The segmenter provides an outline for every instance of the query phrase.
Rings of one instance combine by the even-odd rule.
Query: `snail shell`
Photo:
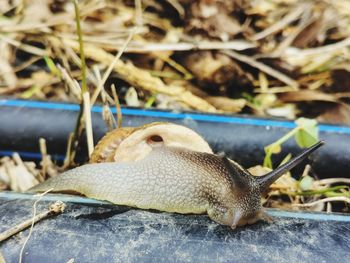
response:
[[[116,129],[106,134],[99,142],[96,146],[90,158],[90,163],[111,162],[123,162],[140,160],[146,157],[152,150],[154,145],[163,145],[167,147],[181,147],[185,149],[200,152],[213,153],[207,142],[198,134],[192,130],[183,126],[175,124],[163,122],[157,122],[137,127],[129,127]]]

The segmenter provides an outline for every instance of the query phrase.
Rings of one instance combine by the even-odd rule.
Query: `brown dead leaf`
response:
[[[13,159],[8,158],[6,159],[2,159],[1,161],[4,169],[2,169],[2,177],[6,178],[4,182],[9,184],[11,190],[22,192],[26,190],[39,183],[39,182],[31,172],[27,168],[17,153],[13,154]]]
[[[295,92],[290,92],[279,94],[279,99],[284,102],[293,102],[312,101],[321,101],[337,103],[339,102],[338,100],[334,95],[321,92],[320,91],[312,90],[304,89],[306,90],[302,90]]]
[[[323,25],[322,16],[318,18],[309,25],[304,28],[296,37],[293,42],[292,45],[299,48],[305,48],[316,41],[317,41],[317,37],[321,30]]]
[[[306,102],[317,101],[328,102],[332,104],[328,105],[318,117],[317,119],[324,122],[336,124],[350,124],[350,105],[345,103],[340,100],[342,98],[350,98],[350,93],[337,93],[333,94],[323,93],[319,91],[311,90],[303,90],[296,92],[291,92],[278,95],[280,100],[286,102]]]
[[[214,54],[210,51],[201,51],[197,52],[193,52],[184,58],[183,62],[185,66],[196,78],[200,84],[207,85],[221,85],[226,84],[230,82],[234,79],[235,75],[243,75],[242,71],[238,65],[233,63],[233,61],[228,57],[222,54]]]
[[[328,109],[316,119],[320,120],[319,121],[328,123],[337,124],[345,124],[349,125],[350,123],[350,107],[348,104],[342,103],[341,104],[337,104]]]
[[[246,100],[244,99],[232,99],[225,97],[215,96],[208,96],[210,97],[205,97],[205,101],[206,99],[208,102],[219,110],[230,113],[237,113],[241,111],[245,106],[246,104]]]
[[[282,118],[291,119],[295,119],[298,112],[296,105],[291,103],[285,103],[279,106],[276,106],[268,108],[265,110],[268,115],[270,116]]]
[[[333,79],[333,84],[331,88],[332,92],[350,92],[350,66],[349,64],[347,68],[333,70],[331,73],[332,81]]]
[[[258,165],[248,168],[248,170],[252,175],[257,176],[262,176],[272,171],[272,169],[265,167],[264,167],[260,165]]]
[[[28,22],[32,23],[45,21],[52,17],[52,14],[50,10],[49,5],[50,1],[44,0],[28,0],[24,2],[26,3],[25,4],[23,16],[23,23]]]
[[[185,31],[190,32],[202,32],[207,34],[211,37],[219,38],[224,41],[226,41],[242,31],[241,25],[231,13],[234,10],[236,1],[196,1],[192,3],[189,9],[189,13],[187,16],[188,24],[185,28]]]
[[[171,96],[176,100],[189,106],[190,108],[208,112],[214,112],[217,110],[214,107],[200,97],[196,96],[184,88],[179,86],[168,86],[159,78],[153,76],[147,71],[136,67],[131,61],[125,62],[118,60],[114,69],[119,75],[123,79],[135,87],[137,87],[156,93],[162,93]],[[88,58],[94,60],[107,66],[114,60],[114,56],[102,49],[89,45],[85,45],[84,49],[85,55]],[[77,42],[65,40],[65,44],[70,46],[74,49],[79,52],[79,46]]]
[[[11,9],[12,8],[12,4],[11,6],[10,1],[1,1],[0,4],[0,13],[5,13]]]
[[[16,86],[17,82],[17,78],[13,68],[10,61],[12,56],[11,55],[10,45],[3,40],[0,40],[0,51],[1,49],[0,56],[0,85],[1,87],[1,82],[3,82],[3,85],[12,88]]]
[[[10,179],[5,168],[4,164],[10,160],[11,159],[7,156],[0,159],[0,185],[2,185],[1,187],[7,186],[6,187],[6,188],[8,187],[10,183]]]

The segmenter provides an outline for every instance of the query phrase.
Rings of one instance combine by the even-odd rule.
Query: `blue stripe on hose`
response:
[[[333,213],[328,214],[321,212],[323,213],[317,212],[308,212],[310,213],[304,212],[299,212],[287,211],[271,209],[267,209],[266,211],[270,216],[277,217],[297,218],[304,219],[312,220],[327,221],[335,221],[350,222],[350,216],[348,215],[339,214]]]
[[[125,115],[134,116],[139,116],[174,119],[191,119],[199,121],[203,121],[219,123],[232,123],[256,126],[269,126],[287,128],[295,128],[295,123],[291,121],[283,121],[271,120],[248,118],[243,118],[231,116],[223,116],[195,113],[184,113],[166,112],[153,110],[131,109],[127,109],[123,108],[121,112]],[[57,110],[75,111],[79,111],[79,105],[75,104],[67,104],[51,102],[30,101],[24,100],[10,100],[2,99],[0,102],[0,106],[17,107],[22,107]],[[318,126],[321,132],[333,132],[350,134],[350,127],[331,125],[324,125],[322,124]],[[94,106],[91,112],[102,112],[102,107],[98,106]],[[114,114],[116,109],[111,109]]]
[[[328,214],[320,212],[306,213],[308,212],[302,212],[286,211],[274,209],[266,209],[266,212],[273,217],[294,218],[311,220],[324,221],[333,221],[350,222],[350,216],[343,214],[335,214],[337,213]],[[76,203],[85,204],[97,204],[101,205],[106,204],[111,204],[111,203],[104,201],[76,196],[69,195],[55,194],[47,194],[41,199],[44,201],[55,201],[60,200],[64,202]],[[19,199],[26,200],[37,199],[33,194],[28,194],[12,192],[8,192],[4,191],[5,192],[0,192],[0,199],[10,200]]]
[[[59,200],[63,202],[77,203],[84,204],[111,204],[110,202],[87,198],[78,196],[70,195],[46,194],[48,195],[43,196],[42,200],[45,201],[57,201]],[[4,192],[0,192],[0,199],[4,199],[8,200],[19,199],[23,200],[38,199],[35,195],[27,193],[19,193],[15,192],[3,191]]]

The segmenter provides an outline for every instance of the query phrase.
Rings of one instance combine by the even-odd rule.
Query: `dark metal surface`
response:
[[[350,255],[350,217],[321,214],[303,213],[288,213],[270,210],[270,214],[277,216],[274,223],[260,222],[252,226],[242,227],[235,230],[217,224],[209,220],[207,216],[184,215],[128,209],[100,203],[91,199],[77,198],[78,202],[86,202],[82,204],[68,202],[63,214],[42,221],[35,225],[32,235],[24,251],[24,262],[30,263],[51,262],[66,262],[72,258],[77,262],[279,262],[346,262]],[[14,194],[15,199],[4,195],[0,199],[0,233],[32,216],[33,201]],[[4,255],[6,262],[18,262],[19,254],[24,241],[28,234],[27,230],[0,243],[0,250]],[[55,195],[39,203],[38,214],[48,208],[48,199],[55,200]]]

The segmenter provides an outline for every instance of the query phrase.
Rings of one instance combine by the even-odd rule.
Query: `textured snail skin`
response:
[[[269,185],[287,171],[298,164],[324,143],[319,142],[275,170],[261,177],[255,177],[232,160],[209,153],[192,151],[184,148],[170,147],[155,145],[153,149],[148,156],[141,160],[132,162],[118,163],[112,162],[88,164],[68,171],[56,177],[50,179],[32,188],[29,192],[42,192],[53,188],[53,192],[76,192],[92,198],[108,201],[115,204],[124,205],[146,209],[155,209],[169,212],[202,214],[207,213],[211,219],[217,222],[234,228],[238,225],[251,224],[263,217],[261,202],[261,195],[265,192]]]
[[[32,188],[30,192],[42,192],[53,188],[53,192],[77,192],[91,198],[108,201],[115,204],[124,205],[146,209],[155,209],[163,211],[182,213],[193,213],[197,214],[206,213],[216,222],[232,226],[245,221],[254,221],[261,208],[258,187],[250,174],[233,165],[228,159],[211,154],[191,151],[181,148],[159,146],[155,148],[147,157],[139,161],[127,163],[100,163],[84,165],[66,172]],[[232,172],[236,172],[238,180],[232,180],[231,176]],[[234,220],[235,214],[237,218]]]

